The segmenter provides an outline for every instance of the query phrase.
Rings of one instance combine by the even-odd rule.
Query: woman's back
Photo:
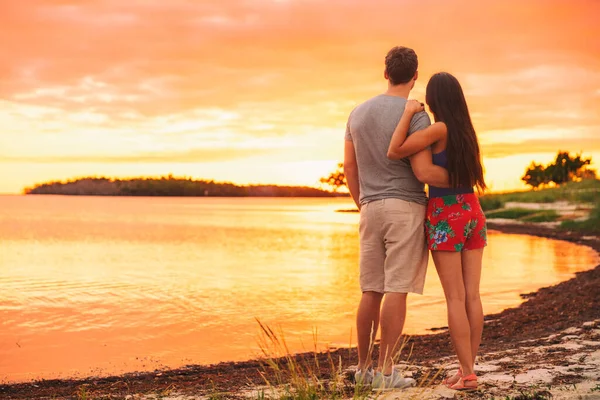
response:
[[[447,129],[445,148],[446,167],[450,176],[450,186],[458,190],[467,187],[477,187],[479,192],[483,192],[486,188],[480,151],[476,133],[472,123],[465,97],[459,82],[455,77],[450,74],[441,72],[433,75],[428,83],[426,90],[426,101],[437,122],[443,122]],[[442,149],[438,149],[433,152],[437,153]]]
[[[429,186],[429,198],[442,197],[452,195],[465,194],[474,193],[473,188],[471,187],[444,188],[436,187],[434,186]],[[446,151],[445,149],[437,153],[433,153],[432,158],[433,164],[447,169],[448,161]]]

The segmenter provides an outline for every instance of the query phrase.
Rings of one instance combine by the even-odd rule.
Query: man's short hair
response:
[[[395,85],[407,83],[414,77],[418,67],[418,59],[415,51],[409,48],[400,46],[396,46],[387,53],[385,60],[385,68],[391,84]]]

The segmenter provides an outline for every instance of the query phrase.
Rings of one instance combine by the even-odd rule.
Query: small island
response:
[[[103,177],[87,177],[64,181],[59,181],[37,184],[33,187],[24,189],[24,193],[28,195],[70,195],[93,196],[164,196],[187,197],[341,197],[348,196],[348,194],[329,191],[317,188],[296,186],[262,185],[251,185],[243,186],[225,182],[216,182],[212,180],[197,180],[190,178],[180,178],[170,175],[165,177],[153,178],[114,179]]]

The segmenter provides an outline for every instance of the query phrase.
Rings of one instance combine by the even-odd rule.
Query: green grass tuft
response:
[[[91,400],[91,397],[87,389],[87,385],[83,385],[79,387],[77,393],[76,392],[77,398],[77,400]]]
[[[496,210],[501,208],[504,206],[504,202],[500,197],[500,195],[486,195],[479,198],[480,203],[483,210],[484,211]]]
[[[571,182],[554,188],[497,194],[490,194],[480,197],[480,202],[484,211],[495,210],[503,207],[505,203],[510,202],[541,203],[550,203],[558,201],[568,201],[574,203],[594,203],[600,195],[600,180],[594,179],[589,179],[578,182]]]

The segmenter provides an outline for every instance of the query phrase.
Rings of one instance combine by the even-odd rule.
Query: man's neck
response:
[[[404,98],[408,98],[409,95],[411,90],[411,85],[407,84],[395,85],[388,84],[388,88],[385,94],[391,96],[395,96]]]

